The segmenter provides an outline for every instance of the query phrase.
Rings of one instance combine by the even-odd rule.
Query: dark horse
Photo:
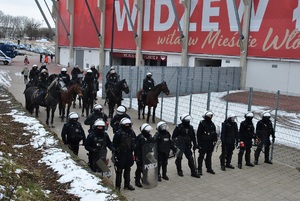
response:
[[[108,93],[108,97],[109,103],[108,101],[109,111],[109,117],[112,118],[113,116],[114,109],[115,105],[120,106],[122,101],[122,94],[123,90],[127,95],[130,91],[128,85],[125,79],[122,80],[117,82],[113,85],[110,86],[110,92]]]
[[[80,98],[83,94],[81,93],[83,93],[81,87],[78,83],[75,82],[69,86],[67,91],[61,92],[61,94],[59,104],[59,114],[61,118],[61,122],[63,122],[65,117],[65,113],[66,105],[68,105],[67,110],[66,117],[68,117],[70,110],[71,104],[72,106],[73,95],[75,94],[79,96]]]
[[[167,95],[170,93],[167,85],[165,81],[163,81],[163,82],[157,85],[152,89],[148,91],[146,98],[146,102],[144,106],[142,103],[142,97],[143,89],[140,89],[137,94],[138,102],[138,119],[140,119],[140,111],[143,110],[142,113],[143,119],[145,119],[144,115],[145,113],[145,108],[147,104],[148,108],[147,121],[148,124],[151,113],[151,107],[153,107],[153,109],[152,122],[155,123],[155,112],[158,102],[158,97],[162,91],[164,93]]]
[[[63,81],[57,78],[55,78],[51,83],[48,88],[47,94],[44,100],[44,105],[40,105],[35,102],[35,99],[38,92],[38,88],[36,86],[32,86],[26,89],[24,93],[25,95],[25,107],[32,115],[34,112],[34,108],[35,110],[35,116],[38,117],[39,107],[39,106],[46,107],[47,116],[46,123],[48,126],[49,124],[50,111],[51,109],[51,124],[53,128],[53,121],[54,115],[59,99],[60,92],[63,91],[67,90]]]
[[[84,117],[84,111],[86,112],[86,116],[88,116],[90,112],[92,112],[93,107],[94,103],[94,96],[96,92],[94,89],[94,85],[92,84],[88,84],[83,88],[82,93],[83,91],[82,102],[83,106],[82,107],[82,112],[81,116]]]

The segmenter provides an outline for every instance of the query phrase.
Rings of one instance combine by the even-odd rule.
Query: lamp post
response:
[[[112,33],[111,44],[110,59],[109,65],[111,68],[112,64],[113,54],[114,38],[114,32],[115,16],[115,1],[117,0],[113,0],[113,5],[112,20],[112,31],[111,35]]]

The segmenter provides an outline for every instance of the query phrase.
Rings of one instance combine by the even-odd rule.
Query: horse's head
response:
[[[50,90],[54,89],[58,91],[67,91],[67,88],[65,84],[61,79],[55,78],[50,84],[48,87],[48,91],[52,91]]]
[[[126,81],[126,79],[124,79],[120,81],[121,86],[121,90],[125,92],[127,95],[130,91],[128,85]]]
[[[167,85],[165,81],[164,80],[161,84],[161,91],[167,95],[171,94],[170,93],[170,92]]]

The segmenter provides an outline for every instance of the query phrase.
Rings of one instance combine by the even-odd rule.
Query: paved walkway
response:
[[[220,147],[213,155],[213,168],[217,174],[212,175],[205,172],[200,179],[194,178],[190,176],[190,171],[187,164],[187,160],[183,158],[183,165],[184,177],[177,176],[176,170],[174,162],[174,158],[169,160],[168,171],[169,181],[162,180],[155,189],[142,189],[138,188],[134,191],[122,191],[123,195],[129,200],[140,201],[154,200],[167,201],[180,201],[184,200],[189,201],[196,201],[201,200],[210,201],[217,200],[215,201],[255,200],[259,201],[264,200],[280,201],[282,200],[295,201],[300,199],[300,172],[295,168],[300,166],[300,154],[299,150],[283,146],[276,145],[274,151],[274,165],[269,165],[260,161],[259,165],[252,167],[243,166],[243,169],[226,170],[225,172],[221,171],[219,163]],[[10,66],[0,66],[0,69],[9,70],[12,78],[10,92],[15,96],[17,100],[24,104],[24,100],[23,91],[25,87],[20,73],[23,66],[23,57],[16,57]],[[139,127],[144,121],[137,119],[137,112],[129,108],[128,114],[132,117],[134,124],[133,126],[136,133],[139,134]],[[63,124],[56,114],[55,121],[56,128],[50,128],[60,136],[61,129]],[[50,73],[58,73],[61,67],[52,64],[48,66]],[[86,161],[87,159],[85,150],[81,148],[79,157]],[[237,150],[235,150],[232,164],[237,166]],[[38,63],[38,56],[30,57],[31,64]],[[45,123],[45,112],[41,109],[40,120]],[[132,183],[134,186],[134,176],[135,164],[132,169]],[[175,125],[170,125],[170,132],[174,130]],[[72,109],[80,114],[80,109]],[[86,117],[82,117],[79,121],[83,122]],[[103,100],[98,100],[99,103],[103,104]],[[114,173],[111,179],[114,183]],[[112,138],[111,128],[109,133]],[[88,127],[84,126],[86,132]],[[107,112],[108,108],[103,108]],[[251,155],[253,160],[253,150]],[[156,125],[152,124],[153,128]]]

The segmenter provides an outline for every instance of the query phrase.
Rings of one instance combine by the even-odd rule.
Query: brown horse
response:
[[[70,111],[70,107],[71,107],[74,94],[77,94],[80,98],[82,95],[82,91],[81,86],[77,83],[73,83],[75,84],[70,85],[67,91],[61,93],[59,104],[59,115],[61,118],[61,122],[63,122],[65,117],[65,113],[66,105],[68,105],[67,110],[66,117],[68,117]]]
[[[149,118],[151,114],[151,107],[153,107],[153,109],[152,122],[155,123],[155,112],[158,102],[158,97],[162,91],[164,93],[168,96],[170,92],[167,85],[165,81],[163,81],[163,82],[157,85],[147,93],[145,106],[142,103],[142,99],[143,89],[140,89],[137,94],[138,102],[138,119],[140,119],[140,111],[143,110],[142,113],[143,119],[145,119],[144,114],[146,105],[148,106],[147,123],[149,123]]]

